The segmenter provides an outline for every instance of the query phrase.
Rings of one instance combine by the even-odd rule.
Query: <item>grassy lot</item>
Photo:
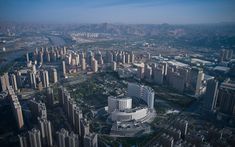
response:
[[[77,100],[81,100],[90,106],[94,106],[95,108],[99,108],[104,106],[107,105],[107,95],[105,95],[103,94],[104,90],[97,84],[92,80],[88,80],[86,81],[81,83],[77,85],[73,85],[69,87],[69,90],[76,89],[75,91],[71,92],[71,96]]]
[[[178,93],[178,92],[173,89],[171,89],[167,87],[155,85],[151,87],[155,90],[155,98],[165,100],[169,102],[171,104],[184,108],[190,105],[193,100],[195,99],[193,98],[183,94]]]

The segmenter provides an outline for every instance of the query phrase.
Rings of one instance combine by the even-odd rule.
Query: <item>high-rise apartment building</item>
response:
[[[41,137],[42,145],[46,147],[52,147],[53,145],[53,139],[52,135],[51,122],[46,119],[47,118],[42,118],[38,117],[38,122],[41,134]]]
[[[17,82],[15,74],[10,74],[10,84],[15,91],[19,90],[18,89]]]
[[[206,91],[203,97],[203,107],[208,110],[211,111],[213,111],[216,107],[217,98],[218,92],[218,81],[217,81],[213,78],[214,79],[209,79],[207,82]]]
[[[160,67],[155,67],[157,68],[153,68],[153,77],[154,83],[161,84],[163,84],[164,76],[164,68]]]
[[[17,96],[16,96],[14,91],[12,87],[10,86],[9,85],[8,92],[8,96],[11,104],[11,108],[13,112],[13,114],[15,118],[18,129],[22,129],[24,125],[23,115],[22,113],[22,109]]]
[[[34,101],[36,100],[30,100],[29,103],[29,107],[31,111],[32,115],[34,118],[35,119],[38,117],[43,118],[47,118],[47,112],[46,108],[45,103]]]
[[[19,146],[22,147],[31,147],[29,146],[28,133],[23,133],[19,135],[18,136],[19,142]]]
[[[89,134],[84,136],[84,147],[98,147],[98,142],[97,137],[98,139],[97,134],[91,133]]]
[[[49,87],[49,78],[48,71],[46,70],[41,70],[40,73],[40,77],[42,81],[43,87]]]
[[[190,72],[189,81],[189,90],[192,94],[196,95],[200,95],[202,84],[202,82],[204,78],[204,74],[202,70],[198,68],[194,67],[193,67]]]
[[[8,73],[4,73],[1,77],[0,75],[0,91],[6,91],[9,86],[10,86]]]
[[[70,133],[66,130],[62,128],[59,132],[58,130],[57,133],[58,147],[78,147],[79,145],[79,139],[78,135],[72,132]]]
[[[143,79],[144,77],[144,67],[143,66],[139,66],[137,70],[137,76],[139,79]]]
[[[66,77],[67,76],[66,67],[65,61],[62,61],[62,66],[63,76]]]
[[[92,62],[92,70],[93,72],[97,72],[98,70],[98,64],[97,60],[93,59]]]
[[[219,88],[218,97],[217,103],[218,103],[219,112],[232,116],[235,116],[235,82],[230,80],[227,80],[221,84]]]
[[[50,76],[51,74],[50,79],[52,83],[57,83],[58,81],[57,71],[54,67],[51,71],[51,72]]]
[[[145,101],[149,108],[153,109],[154,107],[154,97],[155,93],[153,89],[150,87],[142,85],[135,83],[128,83],[128,96],[133,97],[139,98]]]
[[[82,70],[86,70],[86,62],[85,58],[82,58],[81,61],[81,68]]]
[[[34,128],[32,130],[28,131],[29,139],[29,141],[30,147],[42,147],[41,140],[41,134],[39,130]]]

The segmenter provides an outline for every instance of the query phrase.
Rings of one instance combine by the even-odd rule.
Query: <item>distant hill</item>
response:
[[[124,36],[128,38],[135,37],[143,38],[144,39],[148,38],[152,38],[163,41],[170,40],[175,43],[184,45],[193,46],[197,46],[208,47],[217,49],[218,48],[228,48],[235,49],[235,23],[231,22],[211,24],[200,24],[182,25],[160,24],[112,24],[108,23],[94,24],[72,24],[68,25],[62,24],[64,25],[47,24],[49,25],[43,24],[22,24],[16,23],[0,23],[0,28],[1,36],[5,34],[24,33],[32,32],[37,33],[48,33],[52,31],[59,31],[66,35],[72,32],[80,32],[103,33],[108,34],[112,37],[113,36],[117,36],[122,37]]]

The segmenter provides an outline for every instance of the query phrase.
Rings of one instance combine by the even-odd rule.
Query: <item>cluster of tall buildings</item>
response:
[[[87,71],[98,72],[99,68],[101,69],[104,67],[103,64],[106,63],[110,64],[113,71],[116,71],[117,65],[118,64],[127,64],[134,63],[135,59],[135,57],[133,52],[119,51],[106,51],[106,54],[101,53],[101,51],[89,51],[85,52],[81,51],[81,52],[68,51],[64,57],[62,63],[62,65],[63,75],[66,76],[66,73],[74,73],[79,71],[79,70],[83,71]]]
[[[81,140],[80,142],[83,146],[94,147],[98,146],[97,139],[97,135],[95,134],[90,132],[89,125],[88,121],[84,118],[81,110],[78,106],[73,98],[71,98],[70,94],[64,87],[60,87],[59,92],[59,102],[60,104],[63,108],[67,116],[69,121],[73,127],[75,133],[78,134],[80,140]]]
[[[32,68],[32,70],[28,70],[27,75],[28,82],[31,88],[36,89],[42,90],[44,88],[48,88],[50,85],[50,80],[51,82],[52,83],[56,83],[58,81],[57,72],[55,68],[54,67],[51,71],[50,69],[50,75],[48,71],[49,70],[42,69],[38,70],[36,69],[36,65],[33,65]]]
[[[45,118],[42,118],[38,117],[38,126],[37,128],[33,128],[27,132],[21,133],[23,134],[18,135],[20,147],[51,147],[53,146],[53,142],[52,129],[51,122]]]
[[[29,104],[29,108],[31,112],[32,117],[35,119],[39,118],[38,117],[47,119],[47,111],[45,103],[41,102],[42,101],[37,102],[37,101],[33,99],[34,100],[30,100],[28,104]]]
[[[65,47],[60,48],[58,47],[52,47],[51,49],[47,48],[42,48],[39,50],[38,51],[37,47],[33,53],[33,59],[34,61],[38,61],[39,64],[43,64],[43,62],[54,62],[60,60],[58,59],[62,59],[67,52],[67,48]],[[27,52],[26,57],[27,63],[28,63],[32,62],[29,60],[29,55]]]
[[[219,85],[218,81],[216,79],[212,79],[207,82],[207,84],[206,91],[203,98],[204,106],[205,109],[211,111],[217,111],[221,113],[222,114],[229,116],[235,116],[235,82],[229,79],[226,80]]]
[[[36,127],[32,129],[27,132],[21,133],[23,134],[18,135],[19,139],[20,147],[34,146],[39,147],[52,147],[53,145],[53,139],[52,126],[50,121],[48,120],[47,119],[47,112],[45,103],[39,102],[38,103],[35,99],[29,101],[29,106],[31,113],[32,118],[35,120],[37,120],[37,127]]]
[[[0,92],[3,91],[7,91],[8,89],[10,85],[12,89],[17,92],[18,90],[22,85],[20,78],[20,73],[18,72],[14,72],[16,73],[7,74],[9,73],[4,73],[4,74],[0,76]]]
[[[39,51],[36,49],[33,54],[33,58],[34,62],[33,62],[29,59],[29,55],[28,53],[26,54],[27,66],[29,68],[27,72],[27,76],[28,82],[31,88],[37,89],[41,90],[42,88],[46,88],[50,86],[50,83],[57,83],[58,81],[58,74],[56,68],[50,68],[50,70],[48,70],[41,68],[37,68],[42,66],[44,59],[46,59],[46,62],[50,62],[59,60],[66,52],[67,50],[68,49],[64,48],[59,51],[57,48],[56,50],[52,48],[51,50],[47,50],[49,49],[47,48],[44,50],[42,47],[40,51]],[[53,58],[50,56],[52,56],[54,57],[52,61],[49,59]]]
[[[21,137],[20,135],[19,137],[20,141],[20,145],[29,146],[41,147],[42,146],[41,141],[41,134],[39,130],[35,128],[31,129],[33,130],[28,131],[28,134],[25,134],[25,135]]]
[[[137,76],[139,80],[143,79],[149,82],[150,82],[162,85],[162,84],[166,84],[175,89],[181,92],[187,92],[194,95],[200,95],[202,92],[202,85],[204,78],[204,74],[202,69],[195,67],[188,67],[173,65],[166,62],[162,62],[158,64],[152,63],[154,64],[146,64],[143,66],[139,66],[137,70]]]
[[[134,63],[135,61],[135,56],[133,52],[121,51],[107,51],[106,54],[106,61],[107,63],[111,63],[115,62],[118,63],[127,64]]]
[[[33,54],[32,60],[31,62],[30,57],[28,53],[26,54],[27,66],[29,67],[33,66],[34,69],[37,62],[40,66],[41,65],[45,62],[51,62],[60,61],[61,63],[62,70],[64,78],[65,77],[67,77],[68,73],[76,73],[80,71],[85,71],[98,72],[99,69],[101,69],[105,68],[104,63],[108,63],[110,64],[113,71],[115,71],[117,67],[117,64],[127,64],[134,63],[135,59],[135,56],[133,52],[121,51],[106,51],[106,55],[100,51],[90,51],[92,50],[85,52],[81,51],[77,52],[71,50],[67,50],[67,48],[66,47],[62,48],[53,47],[51,48],[41,48],[40,50],[36,49],[35,50]],[[50,74],[52,77],[50,81],[55,83],[57,80],[57,78],[53,78],[57,75],[56,69],[52,69]],[[37,87],[35,85],[35,84],[33,86]]]
[[[42,66],[43,63],[47,63],[56,62],[63,60],[64,60],[68,52],[66,47],[58,48],[60,47],[52,47],[50,48],[42,48],[39,50],[36,48],[31,58],[30,57],[29,53],[26,54],[27,67],[31,67],[32,69],[32,71],[29,71],[29,75],[31,76],[31,82],[34,82],[34,77],[37,72],[36,66]],[[48,71],[43,71],[45,72],[40,74],[45,74],[49,75],[46,72],[50,73],[49,74],[51,84],[52,83],[56,83],[58,80],[58,74],[56,68],[52,68]],[[34,87],[38,86],[34,84],[33,84]],[[44,84],[43,82],[42,84]],[[31,59],[33,60],[30,60]]]
[[[56,133],[58,140],[58,147],[67,147],[67,146],[71,147],[75,147],[79,146],[79,136],[73,132],[69,132],[63,128],[62,129],[56,132]]]
[[[229,132],[229,129],[222,128],[220,129],[212,127],[208,128],[206,127],[202,127],[201,124],[195,123],[193,124],[193,128],[189,129],[188,128],[188,121],[180,119],[177,119],[173,124],[172,126],[166,126],[162,128],[163,132],[156,142],[155,147],[162,147],[160,146],[169,147],[191,147],[196,146],[194,147],[203,146],[232,146],[229,143],[232,137],[232,134],[230,130]]]
[[[228,50],[230,49],[222,49],[220,52],[219,61],[221,62],[226,61],[230,61],[232,59],[233,55],[233,50],[232,49]]]
[[[97,134],[90,133],[88,134],[84,134],[86,135],[82,138],[82,142],[80,140],[79,137],[80,136],[72,132],[68,133],[69,132],[63,129],[59,130],[61,131],[57,131],[57,134],[59,142],[59,147],[65,147],[69,146],[74,147],[81,146],[88,147],[96,147],[98,146],[97,141]],[[82,143],[81,145],[80,146],[80,141]]]
[[[31,111],[32,118],[38,122],[38,125],[32,129],[19,135],[19,142],[21,147],[50,147],[54,146],[63,147],[76,147],[80,146],[89,147],[98,147],[97,134],[91,133],[88,121],[84,118],[82,112],[75,102],[75,100],[70,97],[70,93],[64,88],[60,86],[59,93],[59,102],[64,110],[70,124],[71,124],[73,131],[70,132],[63,128],[54,133],[51,121],[47,120],[47,115],[46,104],[40,101],[33,99],[29,101],[29,107]],[[53,95],[50,89],[47,89],[47,100],[49,95]]]
[[[86,70],[86,61],[83,53],[78,54],[75,52],[67,52],[67,53],[64,57],[62,63],[63,76],[67,77],[66,76],[66,74],[69,73],[75,73],[79,71],[79,66],[81,66],[81,70]]]
[[[29,100],[28,105],[30,109],[30,115],[33,120],[37,122],[37,126],[26,132],[24,132],[19,135],[19,142],[21,147],[26,147],[30,146],[35,147],[50,147],[54,146],[65,147],[78,147],[76,146],[94,147],[98,146],[97,134],[90,132],[89,122],[84,118],[81,110],[76,103],[74,99],[71,98],[67,90],[63,88],[59,88],[59,102],[63,108],[70,124],[71,124],[73,131],[69,132],[63,128],[54,134],[51,121],[47,120],[47,107],[53,107],[55,99],[53,91],[50,84],[57,83],[58,81],[58,74],[56,68],[51,68],[50,70],[44,69],[43,63],[48,62],[62,62],[62,73],[65,78],[69,72],[70,73],[76,71],[81,67],[81,70],[87,70],[87,67],[94,72],[98,72],[98,65],[103,64],[103,60],[101,52],[96,52],[96,55],[91,52],[87,52],[85,57],[83,52],[78,53],[78,54],[72,51],[67,51],[66,47],[62,48],[55,48],[35,50],[31,58],[31,54],[26,53],[27,66],[27,70],[17,71],[10,74],[6,73],[0,76],[0,91],[8,91],[8,96],[10,100],[13,112],[16,119],[18,129],[23,130],[24,122],[21,106],[15,93],[19,88],[23,88],[28,86],[31,88],[41,90],[46,87],[46,104],[40,101],[36,101],[35,99]]]
[[[183,146],[184,147],[189,146],[193,146],[194,144],[188,138],[188,121],[180,119],[177,119],[173,124],[171,127],[163,127],[163,132],[159,138],[156,144],[154,145],[157,147],[163,146],[166,147]]]
[[[95,53],[91,51],[89,51],[85,53],[81,51],[82,52],[76,53],[78,52],[69,51],[65,56],[62,62],[62,66],[63,74],[66,78],[66,74],[69,73],[75,73],[79,71],[87,71],[98,72],[98,70],[99,66],[103,65],[104,62],[103,61],[102,55],[100,51],[98,51]]]
[[[41,133],[41,137],[42,145],[45,146],[49,146],[49,147],[53,146],[53,142],[52,129],[51,122],[45,118],[39,117],[38,116],[38,121],[39,129]]]
[[[32,64],[29,69],[25,70],[24,69],[24,74],[26,70],[28,72],[23,76],[21,72],[22,71],[16,71],[12,73],[8,74],[9,73],[5,73],[1,76],[0,77],[0,91],[6,91],[10,85],[16,92],[18,91],[22,88],[27,87],[27,84],[30,88],[35,89],[37,89],[42,90],[43,88],[47,88],[50,86],[50,82],[51,84],[59,82],[58,81],[57,69],[53,68],[49,71],[45,69],[41,69],[37,70],[36,64]]]

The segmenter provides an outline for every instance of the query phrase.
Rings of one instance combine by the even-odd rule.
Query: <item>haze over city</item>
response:
[[[235,0],[0,0],[0,147],[235,147]]]
[[[211,23],[230,22],[234,22],[235,18],[235,0],[19,0],[0,0],[0,20],[3,21],[29,22],[52,23],[105,23],[103,22],[111,23],[140,24],[158,24],[165,23],[176,24]]]

